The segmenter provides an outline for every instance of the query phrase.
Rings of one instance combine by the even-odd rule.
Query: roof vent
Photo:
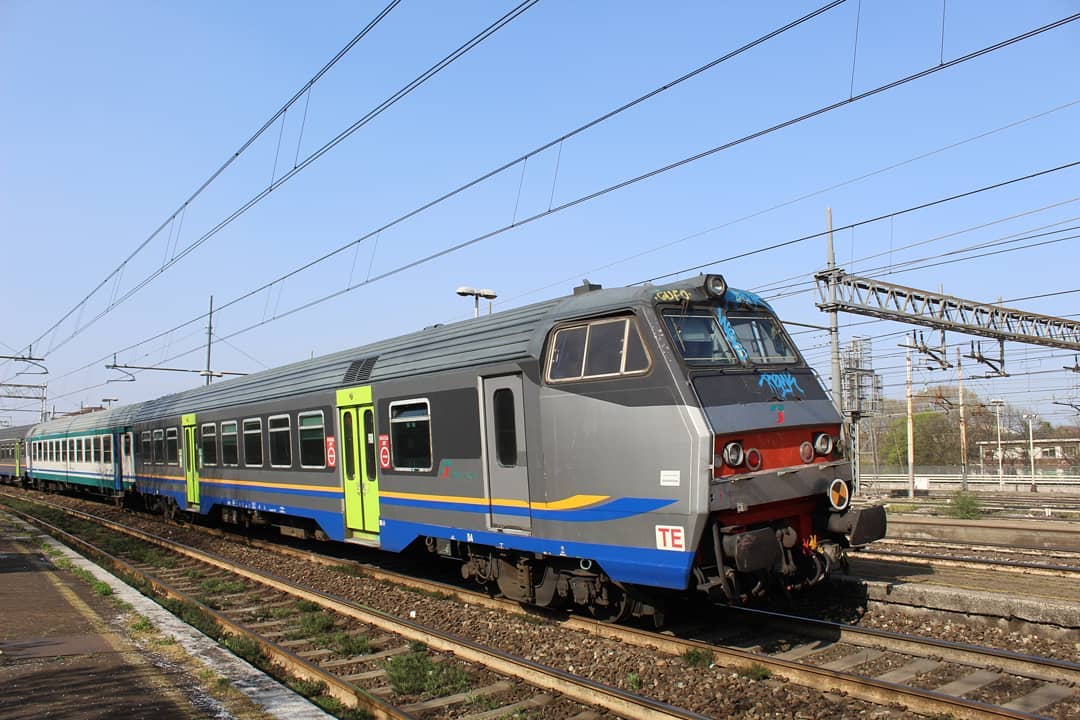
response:
[[[352,384],[360,382],[366,382],[370,377],[372,371],[378,357],[369,357],[353,361],[345,373],[343,381],[346,384]]]
[[[575,287],[573,291],[573,295],[583,295],[598,290],[599,290],[603,287],[599,284],[590,283],[588,279],[583,279],[583,283],[579,286]]]

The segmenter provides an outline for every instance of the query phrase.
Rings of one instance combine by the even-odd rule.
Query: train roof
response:
[[[0,442],[16,440],[22,439],[28,436],[34,427],[33,425],[24,425],[22,426],[6,427],[0,428]]]
[[[179,415],[196,407],[204,411],[397,378],[539,357],[548,329],[558,321],[652,303],[656,293],[663,290],[700,288],[703,280],[699,277],[660,286],[649,285],[606,289],[585,283],[571,295],[447,325],[436,325],[412,333],[155,399],[91,414],[62,418],[36,426],[34,435],[76,431],[99,427],[122,427],[136,422]]]

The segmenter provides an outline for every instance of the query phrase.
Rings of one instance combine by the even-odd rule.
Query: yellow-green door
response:
[[[23,447],[23,442],[17,440],[15,444],[15,472],[14,477],[17,479],[21,477],[22,473],[21,466]]]
[[[379,531],[379,496],[375,446],[376,442],[374,410],[371,400],[370,385],[338,391],[337,396],[339,414],[341,469],[345,502],[345,524],[352,537],[375,536]]]
[[[199,483],[199,476],[197,464],[198,456],[196,419],[194,414],[182,416],[182,424],[184,432],[184,468],[186,484],[186,497],[188,506],[197,508],[200,502]]]

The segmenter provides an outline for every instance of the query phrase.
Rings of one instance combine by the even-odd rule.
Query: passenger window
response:
[[[81,438],[76,441],[76,462],[81,463],[86,461],[85,452],[85,446],[86,438]]]
[[[202,461],[203,466],[215,466],[217,463],[217,445],[216,428],[214,424],[204,424],[201,428],[201,439]]]
[[[101,436],[94,436],[91,438],[93,451],[92,462],[97,463],[101,463]]]
[[[179,465],[178,431],[176,428],[168,428],[166,431],[166,462],[170,465]]]
[[[221,423],[221,445],[222,465],[227,466],[235,467],[239,465],[238,456],[237,423],[233,421]]]
[[[69,439],[67,443],[67,454],[65,459],[73,463],[75,462],[75,439]]]
[[[262,423],[261,419],[248,419],[243,421],[244,451],[244,465],[250,467],[261,467],[263,463],[262,436]]]
[[[322,411],[298,414],[300,461],[301,468],[324,468],[326,464],[325,453],[325,431]]]
[[[393,465],[396,470],[423,471],[431,469],[432,465],[430,418],[428,402],[426,400],[390,404],[390,412],[391,438]]]
[[[369,481],[376,479],[376,460],[375,439],[374,418],[372,410],[365,410],[364,414],[363,429],[364,438],[365,458],[366,476]]]
[[[268,419],[270,455],[270,463],[272,467],[291,467],[291,432],[289,416],[276,416]]]
[[[620,317],[620,318],[595,320],[582,325],[558,329],[553,336],[548,358],[547,381],[560,382],[646,373],[652,364],[639,332],[636,317]]]
[[[102,462],[106,464],[112,464],[112,436],[107,435],[102,437]]]
[[[146,463],[152,462],[151,435],[149,431],[142,432],[140,437],[141,447],[141,462]]]
[[[587,327],[575,327],[557,331],[553,341],[553,348],[549,364],[549,379],[558,380],[578,378],[582,375],[582,371],[587,333]]]
[[[495,429],[496,456],[500,466],[509,467],[517,466],[517,448],[516,423],[513,391],[507,388],[500,388],[493,393],[493,413]]]
[[[588,329],[588,338],[584,376],[596,376],[617,374],[621,371],[623,350],[627,324],[625,319],[613,322],[591,324]]]
[[[355,480],[355,460],[354,455],[355,441],[354,432],[355,413],[351,411],[345,411],[342,416],[343,426],[342,430],[344,447],[342,449],[344,456],[346,479],[350,481]]]
[[[123,456],[130,458],[132,451],[132,437],[130,433],[125,433],[122,437],[122,450]]]
[[[164,430],[153,430],[153,464],[163,464],[165,461],[165,451]]]

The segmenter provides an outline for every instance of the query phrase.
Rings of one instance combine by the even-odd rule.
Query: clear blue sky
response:
[[[578,3],[544,0],[305,170],[78,337],[56,348],[73,330],[251,197],[287,169],[513,6],[508,3],[436,3],[405,0],[313,88],[301,137],[302,102],[260,140],[124,271],[123,276],[33,350],[47,355],[49,390],[59,412],[114,396],[127,403],[190,387],[198,376],[145,371],[136,382],[93,387],[115,375],[101,366],[71,371],[204,312],[210,294],[220,305],[593,118],[817,7],[817,3]],[[217,370],[253,371],[471,315],[471,304],[453,294],[459,284],[493,287],[501,295],[496,310],[566,293],[584,277],[613,287],[821,230],[829,206],[837,226],[1078,159],[1080,115],[1080,99],[1080,23],[1073,24],[513,230],[214,346]],[[25,348],[91,290],[255,130],[383,7],[384,3],[45,3],[8,0],[0,4],[0,228],[6,300],[0,354]],[[224,336],[346,285],[512,222],[633,176],[1079,11],[1080,3],[947,0],[942,43],[942,2],[849,2],[565,143],[451,201],[349,252],[215,316],[215,330]],[[851,266],[856,271],[926,257],[1058,223],[1053,229],[1080,224],[1080,170],[1069,171],[836,236],[842,264],[892,249],[892,255]],[[894,282],[987,301],[1078,289],[1076,240],[888,276]],[[1016,377],[971,384],[980,393],[1039,411],[1056,423],[1073,422],[1074,411],[1051,401],[1080,401],[1079,374],[1056,370],[1072,361],[1070,354],[1009,345],[1007,362]],[[816,240],[715,267],[736,287],[758,288],[812,272],[824,265],[824,241]],[[120,355],[120,362],[201,368],[203,322]],[[845,316],[842,337],[871,336],[889,396],[900,397],[903,367],[894,325]],[[732,221],[1055,108],[1056,112],[739,222]],[[773,302],[785,320],[825,324],[806,291]],[[1017,303],[1035,312],[1071,316],[1080,310],[1080,292]],[[821,332],[795,336],[826,380],[829,359]],[[987,227],[905,250],[900,247],[990,222]],[[39,381],[5,363],[0,381]],[[946,378],[942,372],[919,371],[919,388]],[[1002,218],[1064,202],[1002,223]]]

